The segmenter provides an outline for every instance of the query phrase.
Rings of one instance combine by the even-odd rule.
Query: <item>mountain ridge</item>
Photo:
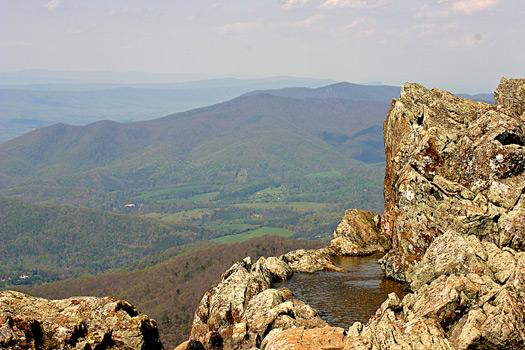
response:
[[[399,94],[400,87],[384,85],[365,85],[346,82],[340,82],[316,88],[302,87],[294,87],[266,90],[262,91],[258,90],[247,93],[243,95],[251,95],[263,93],[286,97],[303,98],[342,98],[357,101],[378,101],[389,102]]]
[[[276,170],[282,173],[301,171],[306,173],[325,170],[333,164],[342,161],[342,167],[361,164],[362,160],[351,159],[351,149],[337,148],[330,144],[330,133],[344,134],[348,137],[371,126],[380,124],[390,104],[373,101],[353,101],[345,99],[311,98],[299,99],[268,94],[258,94],[239,97],[229,101],[147,121],[124,123],[109,121],[100,121],[84,126],[58,124],[40,128],[20,137],[0,144],[0,178],[11,177],[11,181],[0,183],[3,188],[15,185],[39,184],[43,182],[60,183],[83,182],[89,172],[95,172],[107,180],[121,182],[120,186],[130,186],[133,181],[139,181],[140,186],[152,186],[156,184],[184,180],[201,173],[208,179],[216,177],[218,173],[239,171],[245,163],[253,176],[265,176]],[[88,180],[88,187],[101,188],[100,184]],[[167,169],[163,173],[157,171],[159,167]]]

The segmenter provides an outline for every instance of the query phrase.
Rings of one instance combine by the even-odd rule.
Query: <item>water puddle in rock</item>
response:
[[[346,269],[349,273],[327,272],[317,272],[313,274],[296,273],[290,280],[276,284],[275,288],[286,287],[290,289],[296,298],[306,302],[321,313],[321,317],[331,325],[348,329],[354,322],[358,321],[365,324],[391,292],[395,292],[400,299],[405,295],[404,284],[385,279],[377,261],[382,255],[375,255],[366,257],[343,257],[335,259],[334,263]]]

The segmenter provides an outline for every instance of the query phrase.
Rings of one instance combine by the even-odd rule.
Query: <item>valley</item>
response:
[[[346,209],[357,207],[376,212],[383,212],[384,156],[381,125],[389,106],[389,96],[398,88],[381,86],[375,87],[341,83],[318,88],[292,88],[257,91],[217,104],[146,121],[132,122],[99,121],[82,127],[61,123],[43,127],[0,144],[0,289],[17,289],[35,296],[61,298],[76,295],[109,295],[128,300],[158,321],[163,342],[171,346],[187,338],[194,310],[200,297],[229,265],[246,256],[258,257],[281,254],[297,248],[317,248],[329,241]]]

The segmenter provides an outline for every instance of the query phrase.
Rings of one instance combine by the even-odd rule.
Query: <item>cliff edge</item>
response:
[[[525,120],[523,103],[525,96],[525,80],[502,80],[495,93],[495,105],[463,99],[441,90],[428,90],[417,84],[405,84],[401,91],[401,97],[393,102],[384,125],[385,148],[387,165],[384,184],[385,212],[382,218],[382,230],[391,240],[393,249],[381,260],[386,276],[397,280],[410,282],[411,277],[406,275],[409,267],[422,259],[426,251],[437,237],[447,232],[454,232],[465,237],[472,236],[481,242],[492,243],[498,247],[522,250],[525,246],[525,197],[523,193],[525,186]]]

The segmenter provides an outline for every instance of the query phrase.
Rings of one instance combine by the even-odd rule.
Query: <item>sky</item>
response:
[[[400,85],[407,81],[457,92],[475,93],[493,91],[502,77],[525,77],[525,0],[223,0],[0,0],[0,73],[31,69],[79,71],[130,71],[164,73],[203,73],[261,77],[288,76],[319,78],[360,83],[379,81],[391,85]]]

